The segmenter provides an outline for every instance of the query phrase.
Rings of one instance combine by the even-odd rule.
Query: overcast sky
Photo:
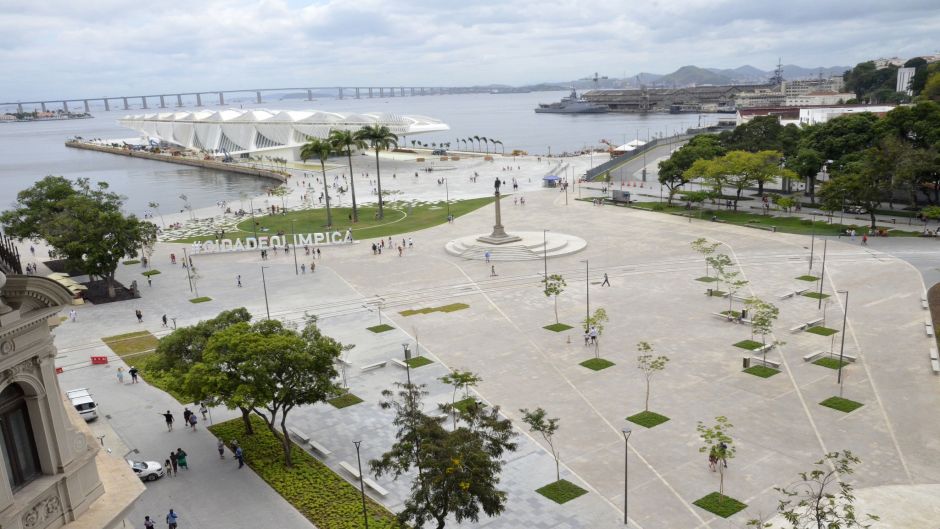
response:
[[[530,0],[258,0],[162,0],[155,2],[119,0],[0,0],[3,24],[0,33],[0,101],[242,88],[347,85],[460,85],[499,83],[515,85],[575,79],[597,73],[614,77],[645,72],[668,73],[683,65],[726,68],[749,64],[769,71],[781,57],[783,62],[808,67],[851,65],[870,58],[937,53],[940,42],[940,8],[936,0],[730,0],[622,0],[618,1]]]

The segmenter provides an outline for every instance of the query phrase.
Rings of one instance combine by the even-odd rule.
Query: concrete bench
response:
[[[805,330],[807,327],[807,323],[800,323],[800,324],[790,329],[790,332],[793,333],[799,332]]]
[[[400,367],[404,368],[408,368],[409,366],[403,361],[399,359],[395,358],[391,359],[391,362]]]
[[[754,354],[761,354],[772,349],[775,345],[772,343],[763,346],[759,348],[753,350]]]
[[[733,321],[737,319],[733,316],[729,315],[720,313],[711,313],[712,315],[717,317],[728,321]]]
[[[288,432],[304,444],[306,444],[315,451],[326,457],[327,457],[333,453],[322,445],[311,439],[309,435],[298,429],[292,427],[288,427]]]
[[[776,361],[772,360],[765,360],[761,357],[751,357],[751,365],[757,364],[761,364],[772,367],[777,369],[781,366],[781,362]]]
[[[824,352],[814,352],[806,355],[802,357],[804,362],[811,362],[815,360],[819,357],[828,353]]]
[[[350,367],[352,366],[352,363],[349,361],[343,358],[339,357],[338,359],[337,357],[337,361],[345,366]]]
[[[778,299],[782,300],[790,298],[795,296],[797,292],[793,291],[789,291],[784,293],[778,294]]]
[[[929,306],[926,293],[922,294],[921,299],[922,308],[926,310],[927,308],[928,310]]]
[[[932,346],[930,350],[930,358],[933,360],[940,360],[940,355],[938,355],[938,350],[936,346]]]
[[[300,430],[292,427],[288,427],[287,429],[290,434],[296,438],[304,443],[310,443],[310,439],[309,435]]]
[[[934,329],[931,321],[928,318],[928,320],[924,322],[926,335],[929,337],[933,337],[934,335]]]
[[[382,496],[388,495],[388,491],[369,478],[362,479],[364,484]],[[358,469],[345,461],[340,462],[341,467],[357,479],[362,478],[358,470]]]
[[[931,364],[934,374],[940,374],[940,361],[936,360],[931,360]]]
[[[363,372],[384,367],[386,366],[387,361],[382,361],[362,366],[361,369]]]
[[[801,295],[809,291],[810,289],[810,287],[806,287],[799,290],[797,290],[793,293],[796,295]]]
[[[314,440],[307,441],[311,448],[315,451],[319,453],[323,456],[326,457],[330,456],[332,452],[325,447]]]

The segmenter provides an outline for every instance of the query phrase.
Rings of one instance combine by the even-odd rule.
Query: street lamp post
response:
[[[842,333],[841,342],[837,380],[840,386],[840,398],[842,395],[843,373],[842,375],[844,352],[844,348],[847,318],[849,290],[840,291],[842,290],[836,292],[845,294],[845,303],[843,309],[844,314],[843,319]]]
[[[187,271],[187,277],[191,291],[192,293],[194,291],[192,278],[190,272],[190,268],[188,256],[185,246],[183,249],[184,256],[183,265]]]
[[[264,270],[269,267],[263,266],[262,265],[261,270],[263,288],[265,303],[267,319],[270,320],[270,314],[269,305],[266,287],[266,283]]]
[[[295,220],[291,218],[291,233],[292,239],[291,243],[293,250],[293,254],[295,265],[295,275],[299,275],[299,271],[298,267],[296,245],[296,241],[297,241],[295,233]]]
[[[357,452],[357,460],[359,471],[360,490],[362,503],[362,510],[365,529],[369,528],[366,504],[366,499],[364,491],[364,481],[362,475],[362,471],[360,451],[361,440],[357,441],[353,441]]]
[[[406,342],[402,344],[404,355],[405,365],[406,369],[407,383],[410,387],[411,384],[410,373],[410,364],[409,362],[411,358],[411,352],[409,346],[410,345]]]
[[[828,239],[824,239],[824,249],[820,280],[820,284],[818,300],[818,309],[820,309],[822,304],[822,298],[823,300],[822,292],[824,284],[825,276],[825,267],[826,263],[827,247]]]
[[[812,214],[812,228],[811,245],[811,249],[810,247],[811,252],[809,260],[809,272],[813,271],[812,270],[814,253],[815,229],[815,214]]]
[[[449,199],[449,191],[448,180],[445,176],[444,180],[445,188],[446,203],[447,213],[448,222],[450,220],[451,216],[450,206]]]
[[[589,286],[589,260],[584,260],[586,267],[586,276],[585,280],[586,282],[586,316],[585,325],[589,327],[590,313],[590,309]]]
[[[625,442],[625,455],[624,478],[624,524],[625,526],[629,525],[628,508],[628,461],[629,447],[628,443],[632,430],[628,427],[623,427],[622,432]]]

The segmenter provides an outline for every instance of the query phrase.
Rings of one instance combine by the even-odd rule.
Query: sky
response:
[[[395,0],[161,0],[157,2],[130,2],[126,0],[0,0],[3,28],[0,32],[0,102],[166,93],[184,91],[313,86],[461,86],[493,83],[515,85],[572,80],[598,73],[612,77],[632,76],[639,72],[668,73],[686,64],[727,69],[747,64],[770,71],[778,61],[810,68],[855,64],[872,58],[937,54],[940,47],[940,10],[936,0],[619,0]]]

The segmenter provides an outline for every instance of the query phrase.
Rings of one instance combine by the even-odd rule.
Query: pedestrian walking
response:
[[[310,267],[310,272],[313,273],[314,273],[316,267],[316,263],[315,262],[311,262]]]
[[[72,322],[76,322],[77,318],[77,311],[73,309],[69,311],[69,318]]]
[[[867,246],[868,244],[868,237],[866,233],[862,238],[862,244],[863,246]]]
[[[317,248],[316,251],[317,257],[318,259],[322,257],[321,253],[321,249],[319,248]]]
[[[204,421],[208,420],[207,419],[208,408],[204,402],[200,402],[200,406],[199,410],[201,414]]]
[[[197,418],[195,413],[191,413],[189,420],[189,424],[194,432],[197,430]]]
[[[164,328],[168,327],[168,319],[166,314],[163,314],[162,317],[162,327],[164,327]]]
[[[237,287],[241,288],[242,286],[241,276],[240,274],[236,276],[236,279]]]
[[[225,455],[224,454],[225,450],[225,446],[223,441],[219,438],[217,441],[217,448],[220,458],[221,459],[225,459]]]
[[[189,408],[185,406],[183,414],[184,420],[184,425],[188,426],[190,417],[191,416],[193,412],[188,409]]]
[[[173,476],[172,472],[172,468],[171,459],[166,459],[164,464],[164,468],[168,477],[172,477]]]
[[[174,476],[177,474],[178,465],[178,461],[177,456],[175,452],[171,450],[169,460],[171,466],[167,468],[167,473],[169,473],[171,469]]]
[[[152,280],[150,275],[148,275],[147,278],[148,283],[148,287],[152,287]]]
[[[177,513],[175,513],[173,509],[170,509],[166,517],[166,521],[168,525],[168,529],[177,529],[178,525],[178,519],[179,517]]]
[[[484,254],[485,261],[486,263],[490,263],[491,253],[488,249]]]
[[[138,310],[135,310],[135,314],[138,321],[138,323],[142,323],[143,317],[142,312],[140,309],[136,309]]]
[[[145,529],[152,529],[155,527],[154,523],[150,518],[150,516],[145,516],[144,525]]]
[[[590,330],[590,339],[591,343],[596,345],[597,341],[597,336],[598,332],[596,327],[592,326]]]
[[[123,385],[124,383],[124,371],[123,367],[118,367],[117,371],[116,372],[116,376],[119,383]]]
[[[129,370],[129,374],[131,375],[132,383],[134,384],[138,383],[138,377],[139,371],[136,367],[132,366],[131,366]]]
[[[178,464],[180,468],[185,470],[189,470],[188,463],[186,458],[188,454],[180,448],[178,448],[176,453]]]
[[[498,275],[496,273],[495,270],[495,265],[491,265],[491,272],[490,277],[494,277]]]
[[[240,446],[236,446],[235,452],[235,456],[238,462],[238,468],[242,468],[244,465],[244,457],[242,449]]]
[[[306,265],[303,263],[302,262],[300,266],[301,274],[305,274],[306,272]]]
[[[604,273],[604,279],[601,285],[602,286],[610,286],[609,278],[607,273]]]
[[[397,248],[399,256],[400,257],[402,257],[403,250],[402,246],[398,246]]]
[[[164,418],[169,431],[172,431],[173,427],[174,418],[170,410],[166,410],[168,411],[165,413],[161,413],[161,414]]]
[[[584,346],[588,346],[589,344],[590,338],[590,334],[588,329],[586,328],[584,332],[583,339],[584,337]]]

